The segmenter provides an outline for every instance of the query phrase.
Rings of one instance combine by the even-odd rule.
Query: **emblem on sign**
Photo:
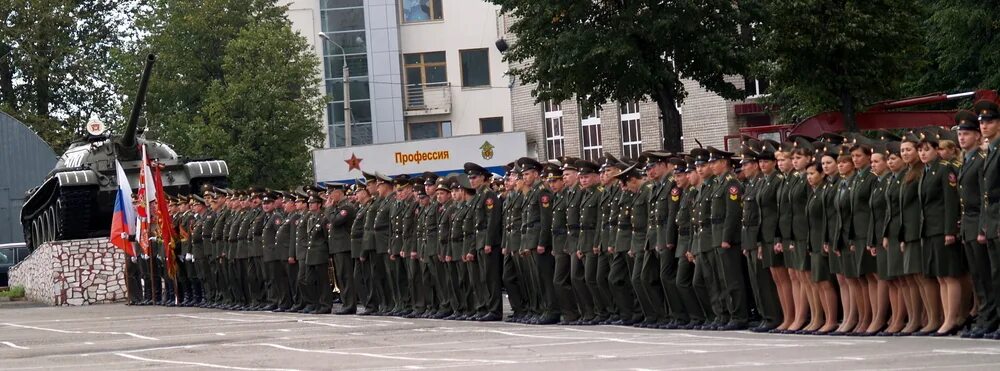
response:
[[[495,148],[490,142],[486,141],[484,141],[484,143],[479,147],[481,150],[481,155],[483,159],[488,160],[492,159],[494,155],[494,153],[493,149]]]
[[[105,125],[100,121],[96,119],[90,119],[86,125],[86,129],[88,133],[94,136],[98,136],[103,134],[106,129]]]

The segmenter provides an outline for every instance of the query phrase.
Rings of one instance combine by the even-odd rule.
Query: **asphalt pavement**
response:
[[[609,326],[533,326],[498,322],[486,323],[378,317],[291,314],[263,312],[232,312],[194,308],[114,305],[73,307],[0,306],[0,370],[61,370],[207,369],[242,370],[416,370],[420,369],[579,370],[811,369],[828,370],[1000,369],[1000,341],[953,338],[868,338],[762,334],[747,332],[712,332],[644,329]]]

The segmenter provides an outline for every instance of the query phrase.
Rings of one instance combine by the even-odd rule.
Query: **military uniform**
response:
[[[305,235],[298,240],[305,242],[304,249],[298,248],[297,253],[301,265],[298,285],[303,302],[307,305],[302,313],[317,314],[329,314],[332,308],[332,289],[330,285],[328,270],[330,252],[326,226],[327,222],[325,218],[320,212],[310,211],[300,220],[297,235],[301,233]],[[323,201],[317,196],[312,196],[309,203]]]
[[[327,230],[329,251],[333,261],[337,285],[343,305],[342,309],[336,314],[355,314],[358,301],[357,286],[354,277],[355,270],[351,244],[352,236],[352,229],[357,213],[356,207],[346,197],[332,207],[327,220]]]
[[[533,323],[540,324],[552,324],[559,321],[559,311],[553,290],[553,272],[555,263],[552,250],[552,210],[554,199],[552,194],[541,181],[536,181],[530,187],[525,199],[522,220],[522,248],[534,256],[532,294],[536,296],[538,300],[537,317]],[[542,168],[538,162],[529,158],[520,158],[517,163],[525,171],[531,170],[541,172]],[[536,251],[538,247],[544,248],[544,252],[540,253]]]
[[[743,263],[741,259],[741,233],[742,207],[740,203],[743,186],[732,173],[727,173],[718,176],[711,193],[711,213],[713,245],[716,249],[717,261],[714,267],[722,288],[720,292],[730,322],[722,329],[741,329],[747,326],[748,311],[742,269]],[[719,161],[727,159],[727,153],[722,151],[714,150],[710,146],[711,160]],[[722,243],[726,243],[730,246],[726,248]]]
[[[267,279],[267,297],[270,304],[266,309],[284,311],[291,307],[292,303],[287,271],[288,263],[288,229],[289,225],[286,221],[284,210],[273,210],[269,213],[265,213],[262,234],[262,258]],[[280,196],[273,194],[268,196],[269,200]]]
[[[990,256],[986,246],[978,241],[980,221],[982,210],[981,184],[986,156],[986,152],[977,147],[964,153],[964,159],[958,173],[957,180],[962,214],[961,214],[959,239],[963,244],[969,265],[977,307],[977,319],[970,331],[963,333],[963,337],[980,337],[984,334],[996,331],[998,323],[997,291],[993,289],[990,278],[992,270]],[[955,117],[959,130],[979,131],[978,118],[972,112],[962,111]]]
[[[482,177],[484,184],[477,189],[472,204],[472,215],[475,226],[475,244],[473,253],[475,257],[476,268],[478,275],[473,277],[474,290],[478,295],[477,320],[484,321],[498,321],[502,319],[503,311],[503,297],[501,292],[502,278],[502,261],[501,250],[503,227],[502,203],[497,194],[490,189],[487,180],[492,174],[486,169],[473,163],[465,163],[464,168],[467,175]],[[485,252],[485,246],[490,246],[490,252]]]
[[[610,261],[609,282],[613,298],[618,309],[619,320],[612,324],[625,325],[632,325],[642,320],[643,313],[635,311],[636,301],[636,294],[631,283],[631,274],[634,263],[633,258],[628,255],[632,247],[632,241],[634,228],[632,215],[634,214],[633,207],[636,198],[640,197],[638,193],[627,189],[623,186],[617,199],[617,209],[615,238],[614,243],[609,247]],[[638,176],[624,171],[618,176],[621,178]],[[631,172],[636,172],[632,169],[625,169]]]
[[[513,313],[506,321],[511,322],[520,321],[528,314],[528,299],[526,295],[529,291],[527,287],[526,270],[527,266],[523,262],[520,254],[522,238],[521,231],[524,194],[518,190],[508,189],[504,195],[502,204],[503,226],[502,250],[506,251],[503,257],[503,270],[502,277],[504,288]],[[508,172],[508,176],[517,176],[517,171],[512,164]]]
[[[696,237],[697,222],[695,218],[696,213],[696,202],[699,192],[699,187],[690,186],[683,190],[678,188],[676,192],[672,191],[671,197],[679,197],[675,219],[677,231],[677,241],[674,256],[677,261],[676,285],[680,295],[684,313],[689,322],[682,327],[686,329],[691,329],[704,324],[707,318],[706,308],[710,302],[708,291],[703,285],[695,286],[693,282],[695,275],[695,263],[688,259],[687,253],[691,253],[697,242]],[[686,168],[680,171],[693,171],[694,163],[690,162],[690,168]],[[686,317],[680,316],[678,320],[683,321]]]

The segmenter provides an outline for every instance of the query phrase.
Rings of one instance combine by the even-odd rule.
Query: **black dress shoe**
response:
[[[560,322],[558,317],[554,316],[541,316],[536,322],[535,324],[540,325],[552,325],[556,324]]]
[[[936,331],[919,331],[914,333],[913,332],[913,336],[924,337],[929,336]]]
[[[334,313],[334,314],[339,315],[352,315],[357,313],[357,309],[355,308],[341,308],[341,309],[335,312]]]
[[[501,316],[494,313],[487,313],[486,315],[479,318],[478,321],[483,322],[494,322],[499,321],[503,318]]]

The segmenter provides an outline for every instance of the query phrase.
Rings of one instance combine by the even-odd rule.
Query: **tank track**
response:
[[[95,190],[90,187],[60,187],[59,194],[56,204],[56,239],[61,240],[85,238],[89,237],[88,232],[91,228],[92,220],[93,216],[92,211],[94,207],[95,197]]]

